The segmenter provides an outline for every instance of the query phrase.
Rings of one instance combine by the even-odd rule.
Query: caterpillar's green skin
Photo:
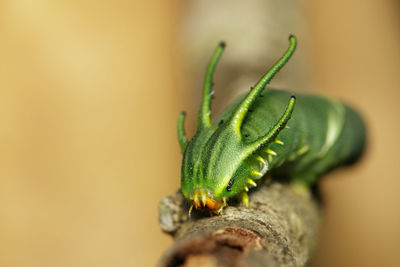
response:
[[[212,210],[220,212],[229,198],[241,195],[247,205],[247,195],[245,191],[251,186],[257,186],[254,182],[270,172],[273,177],[285,176],[296,183],[309,186],[316,182],[319,177],[333,168],[356,160],[362,153],[365,140],[365,129],[362,119],[353,109],[337,101],[320,96],[304,95],[291,96],[289,92],[268,89],[264,90],[265,86],[290,58],[296,47],[296,38],[291,35],[289,49],[267,74],[263,77],[247,95],[240,98],[221,115],[214,125],[211,124],[210,113],[212,77],[217,62],[223,50],[224,44],[218,47],[212,59],[207,73],[203,96],[203,101],[200,111],[197,132],[190,142],[186,139],[183,128],[184,114],[180,116],[178,124],[178,134],[183,154],[181,174],[181,189],[184,196],[197,208],[205,206]]]

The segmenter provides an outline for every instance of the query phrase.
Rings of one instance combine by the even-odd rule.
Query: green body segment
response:
[[[273,177],[284,176],[298,183],[312,185],[321,175],[338,166],[355,161],[362,153],[365,141],[365,126],[360,116],[351,108],[339,102],[321,96],[297,94],[296,106],[288,123],[288,128],[281,131],[277,137],[278,143],[272,143],[254,155],[264,159]],[[241,130],[245,138],[245,142],[252,142],[270,130],[281,115],[291,94],[287,91],[267,89],[263,92],[262,96],[256,100],[252,107],[252,112],[247,114]],[[237,104],[233,105],[225,111],[217,121],[226,120]],[[243,99],[239,98],[237,103]]]
[[[333,168],[356,160],[362,153],[365,141],[365,127],[359,115],[349,107],[339,102],[321,96],[303,95],[291,96],[290,92],[267,89],[263,90],[274,76],[286,63],[292,55],[296,47],[296,40],[294,36],[289,36],[290,45],[288,49],[272,68],[264,75],[248,94],[240,98],[227,109],[213,125],[211,120],[212,76],[225,45],[221,43],[217,48],[208,68],[203,92],[203,98],[199,114],[197,132],[190,142],[186,137],[183,126],[185,114],[180,114],[178,122],[178,136],[183,155],[181,174],[181,189],[183,194],[196,208],[200,208],[201,204],[219,212],[229,198],[242,194],[247,199],[245,192],[251,186],[256,186],[255,180],[259,180],[269,172],[273,177],[285,177],[296,183],[309,186],[316,182],[319,177]]]

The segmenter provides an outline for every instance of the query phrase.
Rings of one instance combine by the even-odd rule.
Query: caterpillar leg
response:
[[[221,206],[215,213],[219,215],[222,215],[223,210],[224,206]]]
[[[305,196],[309,196],[311,192],[310,189],[310,184],[306,181],[308,180],[302,179],[294,179],[291,184],[291,186],[294,190],[295,191],[300,194]]]
[[[264,177],[264,182],[263,180],[264,184],[269,185],[272,181],[272,177],[270,173],[267,173]]]

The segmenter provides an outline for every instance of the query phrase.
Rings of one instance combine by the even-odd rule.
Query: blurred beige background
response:
[[[179,185],[180,154],[175,134],[176,116],[181,109],[198,109],[188,106],[189,96],[182,84],[190,84],[182,74],[185,66],[180,57],[175,41],[185,1],[85,1],[22,1],[2,0],[0,4],[0,206],[0,266],[153,266],[172,241],[158,229],[156,204],[160,198],[175,191]],[[399,191],[400,186],[398,157],[399,141],[397,137],[399,129],[397,114],[400,110],[396,102],[400,96],[400,26],[398,1],[346,0],[326,1],[302,1],[310,39],[303,48],[310,51],[310,88],[342,99],[358,107],[365,116],[369,126],[370,144],[367,155],[359,165],[332,173],[320,184],[325,201],[325,219],[313,266],[400,266],[397,253],[400,236]]]

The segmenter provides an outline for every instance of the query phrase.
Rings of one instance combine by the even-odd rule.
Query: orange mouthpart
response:
[[[199,189],[190,195],[191,202],[193,206],[197,209],[199,209],[203,207],[206,207],[212,211],[219,210],[225,205],[225,201],[223,200],[215,200],[207,191],[200,189]]]

